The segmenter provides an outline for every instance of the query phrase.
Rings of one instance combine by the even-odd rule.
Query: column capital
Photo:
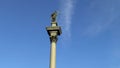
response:
[[[50,39],[51,43],[54,42],[56,43],[58,39],[57,36],[50,36]]]

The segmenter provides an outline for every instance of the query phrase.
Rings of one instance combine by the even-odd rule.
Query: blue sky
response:
[[[58,23],[62,28],[63,33],[62,34],[59,38],[57,45],[57,68],[120,68],[120,15],[120,1],[118,0],[0,0],[0,68],[49,68],[49,64],[50,46],[49,37],[47,33],[45,28],[46,26],[50,26],[50,17],[51,13],[55,10],[59,10]]]

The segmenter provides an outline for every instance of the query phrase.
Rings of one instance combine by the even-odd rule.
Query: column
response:
[[[56,43],[57,42],[53,41],[51,43],[51,49],[50,53],[51,51],[50,56],[50,68],[56,68]]]

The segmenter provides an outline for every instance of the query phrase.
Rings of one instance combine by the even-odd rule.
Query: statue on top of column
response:
[[[56,22],[57,12],[56,10],[55,12],[51,14],[51,20],[52,22]]]

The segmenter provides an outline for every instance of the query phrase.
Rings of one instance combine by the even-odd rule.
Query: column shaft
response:
[[[56,42],[52,41],[51,43],[51,47],[50,56],[50,68],[56,68]]]

